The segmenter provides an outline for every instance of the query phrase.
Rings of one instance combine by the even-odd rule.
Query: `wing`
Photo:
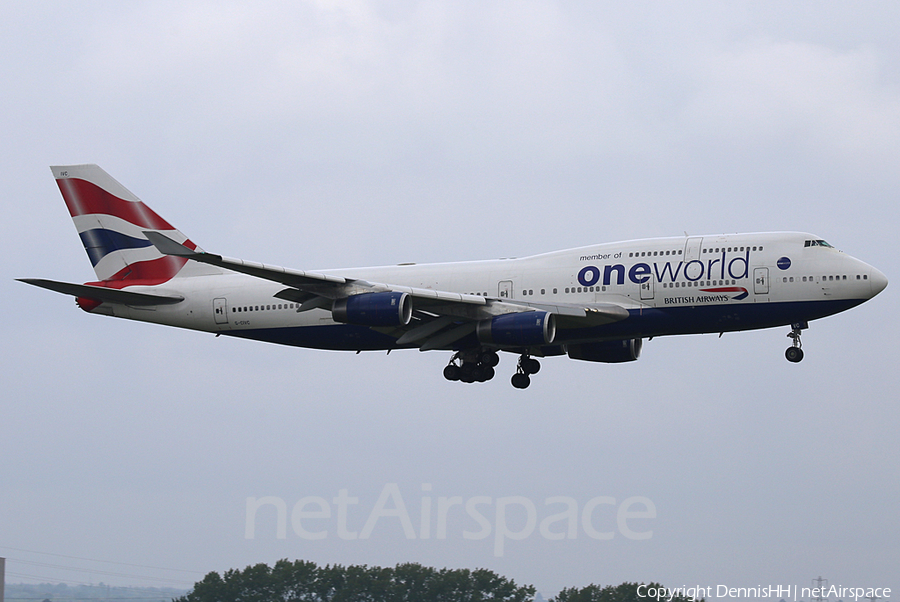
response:
[[[535,312],[559,317],[566,327],[584,327],[597,326],[626,319],[630,314],[624,307],[612,303],[586,305],[549,303],[487,298],[481,296],[383,283],[292,269],[246,261],[191,249],[156,231],[144,231],[145,235],[161,253],[184,258],[279,283],[289,287],[274,295],[279,298],[300,303],[300,312],[317,308],[330,309],[354,296],[369,293],[403,293],[413,298],[413,311],[408,322],[390,326],[376,325],[371,326],[397,337],[397,347],[417,347],[422,350],[452,348],[454,343],[474,333],[479,323],[502,316]]]

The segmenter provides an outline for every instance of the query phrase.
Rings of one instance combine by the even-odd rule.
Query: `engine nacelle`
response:
[[[478,322],[476,330],[477,338],[483,343],[505,346],[518,347],[525,347],[551,344],[555,338],[556,330],[555,317],[547,312],[530,311],[526,312],[506,314]]]
[[[633,361],[639,358],[642,347],[642,338],[621,340],[566,345],[569,358],[588,361],[608,363],[617,363]]]
[[[335,321],[345,323],[367,326],[396,326],[405,325],[410,322],[412,313],[412,300],[408,293],[396,292],[380,292],[378,293],[364,293],[336,300],[332,308],[332,316]]]

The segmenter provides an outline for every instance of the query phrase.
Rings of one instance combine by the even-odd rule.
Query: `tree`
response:
[[[554,598],[549,602],[649,602],[656,599],[639,595],[638,589],[641,584],[625,582],[617,586],[610,586],[602,587],[592,584],[580,589],[574,588],[565,588]],[[671,602],[696,602],[693,598],[681,595],[676,595],[671,598]],[[644,584],[645,589],[663,588],[663,586],[657,583]],[[704,602],[703,598],[698,602]]]
[[[393,568],[330,565],[320,568],[313,562],[280,560],[271,568],[263,564],[248,566],[243,571],[236,569],[228,570],[222,576],[214,572],[208,574],[185,596],[178,598],[176,602],[460,602],[529,602],[536,592],[532,586],[517,586],[514,582],[485,569],[470,571],[466,569],[435,569],[414,563],[400,564]]]

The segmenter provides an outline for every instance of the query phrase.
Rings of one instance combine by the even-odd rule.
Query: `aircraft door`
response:
[[[500,281],[498,287],[498,297],[507,299],[511,298],[512,294],[513,282],[508,280],[506,281]]]
[[[227,324],[228,322],[226,300],[225,298],[215,298],[213,301],[213,306],[215,322],[217,324]]]
[[[698,260],[700,259],[700,252],[703,239],[702,237],[691,237],[686,240],[683,260],[685,264],[691,261]]]
[[[643,300],[652,300],[654,297],[654,286],[652,274],[646,281],[640,284],[640,298]]]
[[[769,294],[769,287],[768,268],[764,267],[754,268],[754,294]]]

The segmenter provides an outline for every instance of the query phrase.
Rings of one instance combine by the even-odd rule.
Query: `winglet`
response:
[[[151,231],[147,230],[142,232],[147,238],[157,249],[161,253],[166,255],[189,258],[200,254],[195,251],[156,231]]]

